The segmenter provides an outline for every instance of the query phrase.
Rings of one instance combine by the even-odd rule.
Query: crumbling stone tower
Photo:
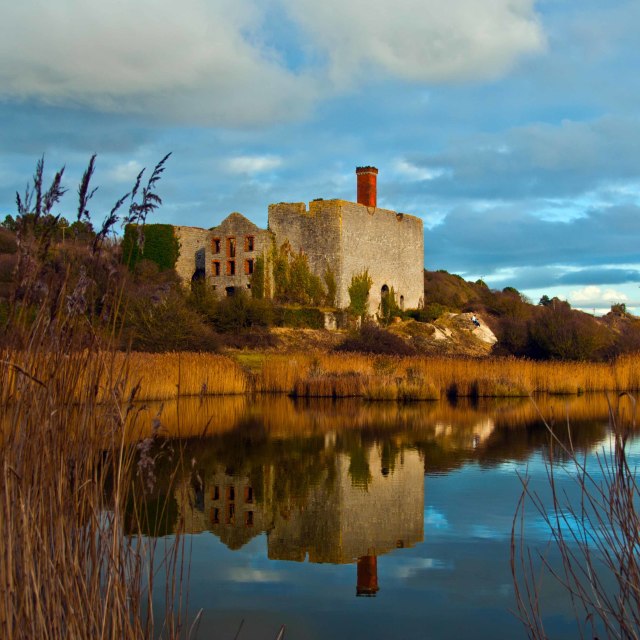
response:
[[[357,168],[357,203],[336,199],[311,201],[307,207],[305,203],[282,203],[269,205],[269,230],[274,234],[278,247],[287,240],[294,251],[302,251],[307,255],[312,271],[322,277],[328,268],[333,272],[337,285],[337,307],[347,307],[350,301],[348,291],[353,276],[367,269],[373,281],[369,302],[370,314],[378,311],[382,297],[393,288],[398,304],[404,308],[417,308],[423,301],[424,238],[422,221],[417,217],[377,207],[377,168],[368,166]]]

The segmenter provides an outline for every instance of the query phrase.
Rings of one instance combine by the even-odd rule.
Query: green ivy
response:
[[[320,278],[311,272],[306,255],[302,252],[298,253],[293,252],[289,244],[285,243],[278,249],[274,247],[272,253],[274,288],[274,299],[280,303],[290,303],[304,305],[320,305],[324,300],[326,295]]]
[[[265,258],[262,256],[258,256],[254,263],[254,269],[250,279],[252,298],[261,300],[265,298]]]
[[[126,226],[122,246],[123,262],[133,269],[138,262],[143,259],[150,260],[157,264],[161,270],[174,269],[178,258],[180,246],[172,225],[162,224],[149,224],[142,227],[130,224]],[[144,241],[140,248],[139,233],[143,233]]]

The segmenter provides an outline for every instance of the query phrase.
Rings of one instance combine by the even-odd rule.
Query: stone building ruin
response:
[[[328,269],[333,273],[337,286],[335,305],[339,308],[347,307],[350,301],[348,291],[353,276],[367,270],[372,280],[369,301],[370,314],[378,311],[383,297],[393,289],[400,308],[417,308],[423,304],[424,236],[422,220],[417,217],[377,207],[377,168],[367,166],[357,168],[357,203],[338,199],[317,199],[307,203],[281,203],[268,205],[268,229],[261,229],[239,213],[233,212],[217,226],[207,230],[193,227],[175,226],[175,232],[180,244],[180,255],[175,269],[186,284],[200,277],[220,295],[233,295],[238,289],[250,290],[252,275],[257,259],[262,256],[266,266],[266,278],[270,277],[269,266],[272,249],[288,243],[292,251],[305,253],[312,273],[322,278]]]

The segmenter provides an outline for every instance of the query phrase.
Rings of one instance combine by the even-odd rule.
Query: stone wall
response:
[[[404,308],[416,308],[422,304],[424,293],[424,238],[422,221],[417,217],[379,208],[368,207],[354,203],[341,201],[342,232],[341,236],[342,268],[338,282],[338,304],[343,307],[349,304],[348,288],[353,275],[367,269],[373,281],[370,293],[370,313],[376,313],[380,307],[382,286],[386,285],[390,291],[393,286],[398,304],[403,300]]]
[[[272,235],[269,231],[261,229],[241,214],[234,211],[220,225],[209,230],[205,256],[207,281],[220,295],[224,295],[231,288],[248,290],[250,286],[251,268],[258,256],[267,256],[272,246]]]
[[[340,200],[321,200],[310,202],[308,211],[303,203],[282,203],[269,206],[269,228],[275,235],[278,246],[287,239],[295,251],[302,250],[308,257],[311,269],[321,278],[328,266],[333,270],[337,285],[337,307],[346,308],[350,302],[348,291],[353,275],[367,269],[373,281],[370,296],[370,313],[376,313],[380,306],[382,286],[386,285],[389,290],[393,287],[398,303],[403,302],[405,308],[415,308],[421,305],[423,298],[424,243],[422,221],[417,217]]]
[[[207,242],[209,232],[207,230],[195,227],[181,226],[174,226],[174,233],[180,244],[180,250],[178,259],[176,263],[175,269],[183,283],[189,284],[198,269],[206,270],[205,255],[205,249]]]
[[[278,249],[285,241],[289,242],[294,252],[303,251],[307,256],[310,268],[315,274],[322,278],[329,267],[337,278],[341,268],[340,255],[340,236],[341,230],[339,201],[331,201],[314,201],[310,203],[308,211],[304,203],[282,203],[270,205],[268,211],[269,229],[274,233]]]

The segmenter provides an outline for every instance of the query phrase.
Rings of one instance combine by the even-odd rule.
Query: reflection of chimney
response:
[[[359,557],[357,564],[357,596],[361,596],[374,597],[379,589],[377,575],[377,557],[373,555]]]
[[[356,167],[357,183],[357,203],[372,207],[377,207],[377,179],[378,169],[372,166]]]

